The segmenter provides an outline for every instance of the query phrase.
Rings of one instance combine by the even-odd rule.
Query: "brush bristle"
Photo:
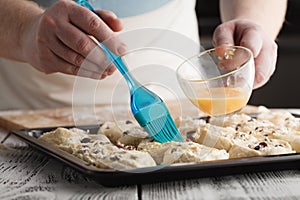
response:
[[[154,120],[153,120],[150,122],[144,127],[149,134],[156,140],[159,142],[163,143],[171,141],[175,141],[180,142],[184,141],[183,137],[182,136],[178,130],[173,120],[169,114],[165,115],[167,116],[163,116]]]

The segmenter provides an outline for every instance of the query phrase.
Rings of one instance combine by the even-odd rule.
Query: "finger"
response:
[[[83,56],[87,58],[92,62],[96,64],[107,65],[108,61],[106,55],[100,47],[99,48],[98,42],[94,37],[90,37],[84,33],[76,27],[71,24],[65,24],[57,30],[57,36],[64,44]],[[118,55],[124,54],[126,52],[125,45],[125,44],[120,41],[117,37],[111,37],[111,38],[105,41],[105,44],[110,50]]]
[[[100,47],[95,43],[98,41],[95,41],[75,27],[70,24],[66,24],[64,27],[58,30],[57,35],[58,39],[63,43],[63,46],[67,46],[76,53],[81,55],[84,59],[85,63],[83,65],[83,61],[81,57],[73,54],[68,56],[67,61],[74,64],[78,67],[78,64],[82,65],[87,70],[92,72],[103,73],[104,70],[108,69],[111,72],[107,75],[111,75],[115,68],[115,67],[110,65],[111,61],[109,61],[106,55]],[[64,52],[68,50],[62,50],[57,47],[57,50],[53,49],[54,52],[57,52],[57,55],[65,55]],[[110,42],[109,46],[116,45],[116,44]],[[77,64],[74,63],[73,59],[78,59],[76,62]],[[77,44],[73,41],[80,41]],[[116,49],[116,46],[110,49]],[[53,43],[55,44],[55,40]]]
[[[52,57],[51,61],[52,65],[50,66],[55,66],[55,70],[54,70],[50,73],[56,72],[60,72],[66,74],[72,75],[76,75],[82,77],[90,78],[95,79],[101,79],[106,77],[107,75],[104,73],[102,74],[89,71],[81,67],[78,67],[67,62],[58,56],[53,52],[52,53]]]
[[[71,8],[70,12],[68,13],[71,23],[78,27],[86,33],[93,36],[99,41],[103,41],[114,35],[114,33],[104,21],[99,18],[96,14],[85,8],[81,6],[77,5],[73,5]]]
[[[118,36],[114,36],[102,42],[102,44],[106,46],[106,47],[114,53],[116,53],[118,55],[124,55],[127,51],[127,45],[120,40]]]
[[[278,53],[278,46],[276,42],[274,41],[272,41],[271,45],[270,49],[271,47],[271,57],[273,58],[272,61],[272,65],[271,65],[272,67],[270,73],[271,75],[275,72],[276,68],[277,59]]]
[[[111,75],[112,73],[108,74],[110,73],[107,72],[111,70],[111,66],[112,64],[107,65],[106,67],[102,66],[98,66],[91,62],[87,59],[85,59],[81,66],[80,67],[80,68],[90,72],[92,73],[101,74],[99,75],[105,74],[107,77],[107,75]]]
[[[96,12],[100,15],[102,20],[104,20],[105,23],[114,31],[121,31],[123,29],[123,25],[122,23],[113,12],[106,10],[97,10]]]
[[[71,49],[63,44],[58,38],[54,37],[53,38],[49,40],[51,44],[49,48],[54,52],[54,54],[58,56],[63,59],[69,63],[75,65],[73,66],[81,67],[88,71],[96,73],[102,74],[106,68],[104,64],[102,65],[93,63],[88,59],[86,59],[81,55]]]
[[[222,24],[217,27],[214,32],[213,37],[213,45],[215,46],[219,46],[223,44],[233,45],[235,44],[234,39],[234,24],[232,23],[225,23],[227,24]]]
[[[88,60],[96,60],[97,64],[101,69],[105,69],[105,72],[107,72],[107,75],[112,75],[116,68],[112,61],[108,59],[108,58],[101,47],[99,45],[92,50],[86,58]],[[94,39],[92,36],[91,38],[94,40]],[[97,42],[96,40],[95,42]]]
[[[50,50],[49,62],[44,62],[47,63],[45,66],[48,70],[46,70],[46,72],[47,74],[56,72],[60,72],[66,74],[73,75],[77,75],[80,70],[81,72],[80,76],[92,78],[98,78],[101,76],[97,73],[91,72],[89,70],[88,76],[87,73],[82,73],[88,71],[84,69],[71,64],[72,63],[69,63],[57,55],[52,51]]]
[[[79,54],[86,59],[95,64],[95,65],[90,64],[88,66],[90,70],[90,71],[101,72],[108,66],[108,61],[106,56],[102,49],[88,36],[82,32],[76,27],[75,27],[70,24],[65,24],[64,28],[60,28],[57,32],[57,36],[60,41],[66,46],[67,46],[78,54]],[[73,58],[69,58],[68,62],[74,63],[69,60],[72,59]],[[83,60],[79,60],[79,63],[82,64]],[[58,53],[58,55],[64,55],[59,53]],[[79,59],[81,58],[76,58]]]
[[[45,73],[48,74],[52,73],[59,72],[66,74],[72,75],[76,75],[78,70],[80,68],[64,60],[55,54],[53,51],[49,50],[47,58],[49,59],[45,60],[47,59],[44,59],[44,63]]]
[[[59,26],[56,32],[57,37],[61,40],[64,44],[83,56],[84,57],[86,57],[97,45],[91,39],[91,38],[76,27],[71,24],[67,23],[65,24],[59,24]]]
[[[258,56],[258,55],[261,50],[263,42],[261,35],[262,35],[260,32],[254,29],[250,29],[248,30],[246,29],[243,33],[242,37],[240,41],[240,44],[237,44],[243,46],[251,50],[253,53],[254,58]]]
[[[275,42],[270,45],[263,48],[258,56],[255,60],[255,76],[254,89],[258,88],[262,86],[266,83],[267,83],[271,76],[274,72],[276,67],[277,53],[277,46]]]
[[[215,48],[215,53],[218,57],[223,58],[225,56],[226,52],[228,49],[228,45],[224,44],[221,45]]]
[[[56,37],[54,36],[49,39],[49,43],[50,43],[49,47],[53,53],[60,57],[71,64],[76,65],[74,66],[80,67],[83,62],[85,58],[81,55],[74,51],[68,47],[61,41]]]
[[[106,41],[111,38],[113,37],[114,38],[108,42],[107,42],[106,46],[113,52],[118,55],[125,53],[124,46],[124,44],[116,37],[113,36],[115,36],[114,32],[110,28],[101,18],[94,13],[87,9],[77,5],[73,5],[73,6],[70,13],[69,14],[69,18],[72,23],[77,27],[86,33],[93,36],[97,41],[101,42]],[[107,16],[103,17],[107,20],[114,21],[112,14],[108,14],[108,11],[106,11]],[[116,27],[120,25],[118,21],[115,28],[122,28],[120,27]]]
[[[112,75],[116,70],[116,69],[115,65],[111,64],[106,71],[108,75]]]
[[[230,70],[230,71],[238,68],[242,66],[250,60],[251,56],[250,52],[245,50],[246,49],[237,49],[230,47],[229,46],[226,50],[225,54],[218,64],[219,64],[219,68],[225,70]]]
[[[92,69],[102,73],[104,69],[105,70],[109,70],[112,66],[111,67],[112,61],[109,60],[104,52],[100,46],[96,46],[86,57],[85,62],[82,66],[86,69]],[[94,65],[90,65],[90,62],[96,63],[97,68],[96,69]],[[100,69],[97,69],[98,68]]]
[[[99,73],[92,72],[88,70],[86,70],[83,68],[79,68],[79,69],[76,75],[82,77],[84,77],[94,79],[102,79],[106,77],[107,75],[104,73],[101,74]]]

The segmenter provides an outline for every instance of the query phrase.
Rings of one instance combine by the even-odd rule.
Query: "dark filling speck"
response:
[[[129,133],[129,131],[125,131],[124,130],[123,135],[128,135]]]
[[[91,142],[91,139],[89,138],[83,138],[81,141],[81,143],[87,143]]]
[[[121,159],[117,156],[113,156],[111,157],[110,158],[111,161],[117,161]]]
[[[266,142],[260,142],[259,145],[263,147],[267,147],[268,146]]]
[[[207,118],[206,122],[209,122],[211,118],[210,116],[207,116]]]
[[[173,153],[177,151],[177,148],[173,148],[171,151],[171,153]]]
[[[254,150],[260,150],[260,145],[258,145],[254,147]]]
[[[256,150],[260,150],[260,149],[268,146],[266,142],[260,142],[259,145],[255,146],[254,149]]]
[[[132,145],[126,145],[124,148],[124,149],[129,150],[136,150],[136,147]]]
[[[132,155],[129,157],[134,160],[138,159],[137,158],[136,156]]]
[[[98,154],[100,152],[98,149],[96,150],[93,151],[94,154]]]
[[[190,135],[191,135],[197,132],[194,130],[190,130],[192,131],[189,131],[185,134]]]

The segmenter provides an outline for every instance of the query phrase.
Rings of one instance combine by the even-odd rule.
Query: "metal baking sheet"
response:
[[[15,135],[33,147],[51,156],[74,168],[103,185],[108,186],[114,186],[140,184],[146,184],[160,182],[200,178],[205,177],[220,176],[256,172],[276,170],[281,170],[300,169],[300,153],[279,155],[232,159],[217,161],[211,161],[200,163],[184,163],[166,166],[159,165],[155,167],[141,168],[124,171],[119,171],[108,169],[104,169],[98,168],[76,157],[71,154],[37,139],[39,137],[46,132],[56,129],[57,127],[50,128],[30,129],[18,131],[13,131],[10,133]],[[94,134],[97,133],[99,126],[92,125],[90,126],[79,126],[75,127],[85,130],[89,130],[90,134]],[[73,127],[64,127],[68,129]]]

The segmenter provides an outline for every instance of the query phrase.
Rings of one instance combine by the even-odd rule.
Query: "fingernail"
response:
[[[118,48],[117,52],[118,50],[119,55],[122,55],[126,53],[126,48],[122,45]]]
[[[108,75],[112,75],[114,73],[115,69],[115,68],[116,67],[112,66],[107,69],[107,73]]]
[[[221,64],[220,62],[219,67],[221,70],[224,70],[225,68],[224,64]]]
[[[119,17],[113,12],[111,12],[111,16],[113,19],[117,19]]]
[[[104,76],[107,76],[107,70],[106,70],[100,75]]]

